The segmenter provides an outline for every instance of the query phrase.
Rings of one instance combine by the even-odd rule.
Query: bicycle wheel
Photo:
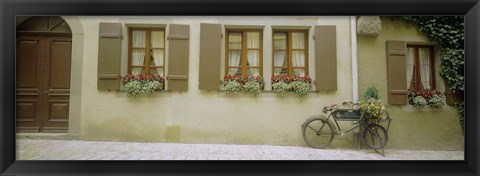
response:
[[[377,124],[371,123],[367,125],[363,132],[363,138],[365,143],[369,148],[374,149],[382,149],[387,144],[388,140],[388,135],[386,129],[382,126]]]
[[[303,137],[305,141],[310,147],[317,148],[324,148],[330,145],[334,137],[334,128],[330,121],[328,119],[321,117],[316,118],[308,119],[302,126]]]

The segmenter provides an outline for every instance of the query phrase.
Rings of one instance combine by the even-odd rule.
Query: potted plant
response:
[[[438,109],[443,106],[445,105],[444,101],[440,92],[434,89],[428,89],[424,90],[409,90],[408,98],[409,100],[409,104],[410,104],[417,108],[422,108],[428,105],[434,109]]]
[[[294,76],[293,79],[294,80],[290,83],[292,89],[299,98],[306,96],[311,89],[311,81],[310,77],[307,76],[303,77],[298,76]]]
[[[164,78],[157,74],[140,74],[136,75],[128,74],[127,75],[123,77],[123,88],[126,92],[128,96],[131,96],[135,97],[138,95],[143,93],[151,95],[151,94],[155,93],[156,90],[163,89],[164,82]]]
[[[412,100],[413,106],[420,109],[421,108],[425,107],[425,106],[427,103],[426,99],[422,96],[415,96]]]
[[[250,95],[255,96],[259,95],[263,87],[263,78],[260,76],[251,76],[247,78],[245,84],[244,82],[243,89],[241,89],[245,92],[250,93]]]
[[[291,88],[289,80],[290,79],[286,76],[277,75],[277,76],[272,77],[272,87],[274,92],[279,96],[284,96]]]
[[[428,105],[434,109],[438,109],[445,105],[444,100],[443,102],[443,98],[440,97],[441,96],[434,94],[436,95],[432,95],[428,100]]]
[[[361,103],[360,106],[360,110],[362,114],[366,117],[371,120],[379,120],[384,117],[382,117],[383,112],[387,110],[386,109],[379,95],[378,94],[378,90],[374,87],[370,87],[365,91],[364,95],[364,99]]]
[[[224,91],[228,94],[235,94],[241,91],[242,85],[245,81],[244,80],[241,76],[236,76],[228,75],[224,77],[223,83],[223,87]]]

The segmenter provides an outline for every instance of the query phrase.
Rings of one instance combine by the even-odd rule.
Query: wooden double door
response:
[[[28,34],[17,33],[16,62],[16,122],[17,132],[68,132],[69,109],[70,87],[71,63],[71,34],[60,33],[60,34],[51,33],[39,34]]]

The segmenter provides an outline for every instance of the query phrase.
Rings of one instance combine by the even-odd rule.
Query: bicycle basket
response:
[[[360,120],[361,114],[360,110],[358,109],[338,109],[333,113],[334,117],[338,120],[342,120],[346,121],[350,120],[353,121]]]

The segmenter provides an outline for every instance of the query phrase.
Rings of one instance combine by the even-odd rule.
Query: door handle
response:
[[[48,91],[44,91],[44,94],[47,95],[48,95]]]

